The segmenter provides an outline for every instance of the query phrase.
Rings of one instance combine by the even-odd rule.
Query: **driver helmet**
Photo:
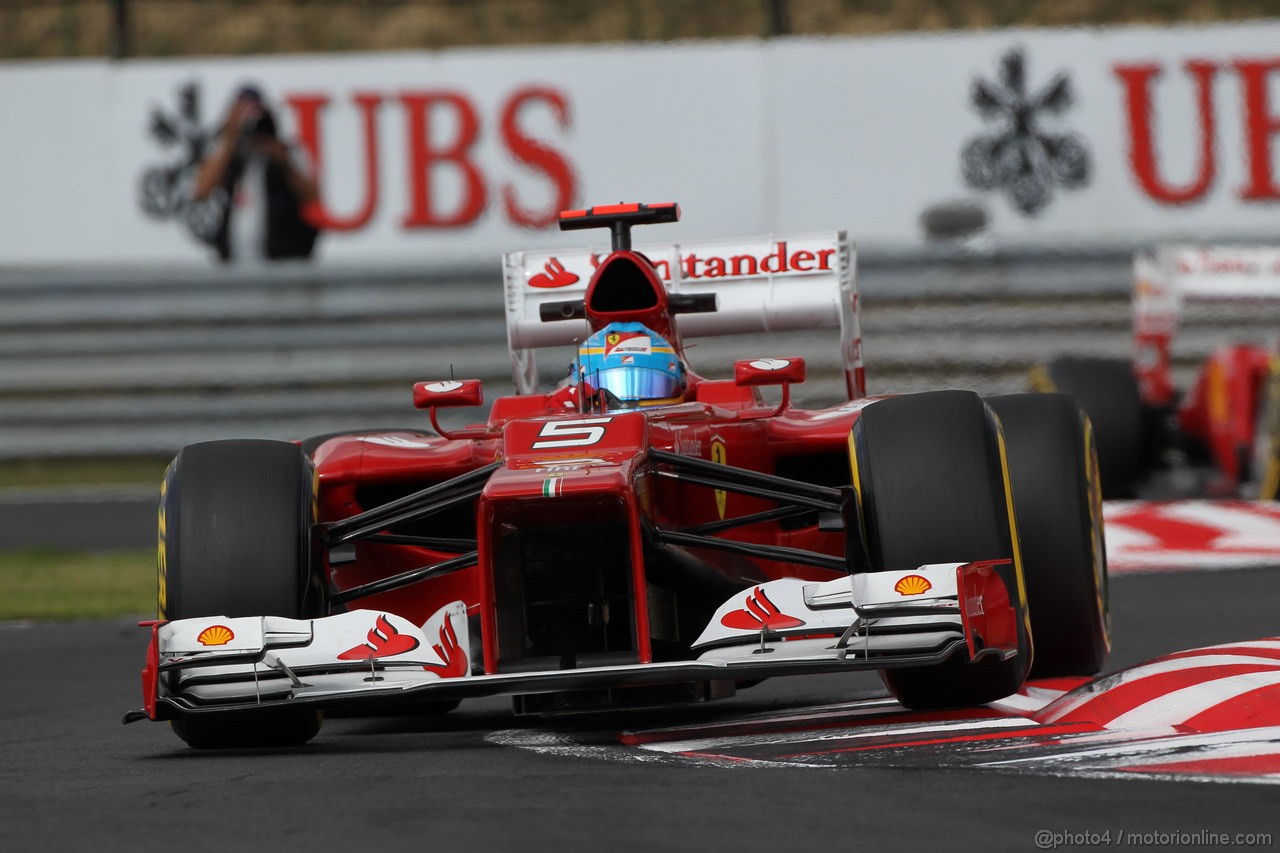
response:
[[[635,322],[621,322],[610,324],[593,334],[580,344],[570,383],[585,385],[584,393],[603,392],[606,396],[608,408],[632,408],[665,405],[682,402],[686,386],[686,370],[679,356],[668,341],[642,324]]]

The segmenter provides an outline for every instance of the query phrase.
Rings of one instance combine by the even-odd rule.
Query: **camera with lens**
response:
[[[274,116],[271,110],[265,108],[256,116],[245,122],[242,128],[242,142],[251,142],[256,137],[262,137],[277,138],[277,128]]]

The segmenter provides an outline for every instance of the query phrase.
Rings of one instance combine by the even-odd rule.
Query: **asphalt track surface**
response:
[[[727,719],[738,715],[842,702],[879,693],[878,680],[864,675],[775,679],[720,703],[670,712],[548,721],[511,717],[507,699],[476,700],[445,716],[331,720],[311,745],[289,750],[200,752],[188,749],[161,723],[120,724],[121,712],[140,706],[138,676],[147,635],[128,621],[62,625],[0,625],[0,744],[0,848],[7,850],[179,850],[183,851],[334,850],[776,850],[827,849],[1036,850],[1035,832],[1270,832],[1280,840],[1276,786],[1011,775],[988,771],[877,767],[822,769],[604,760],[585,750],[537,751],[503,744],[554,735],[563,743],[614,745],[620,730]],[[1280,569],[1118,576],[1112,583],[1116,642],[1111,669],[1190,647],[1277,635]]]

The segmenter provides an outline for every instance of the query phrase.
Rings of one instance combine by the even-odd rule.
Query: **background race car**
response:
[[[1186,306],[1280,303],[1280,248],[1165,246],[1153,254],[1141,253],[1134,260],[1133,320],[1134,346],[1132,361],[1073,355],[1062,355],[1032,370],[1033,388],[1075,395],[1089,414],[1097,434],[1104,495],[1109,498],[1247,497],[1280,500],[1280,361],[1275,342],[1231,342],[1219,345],[1202,361],[1186,391],[1175,388],[1172,349],[1180,318]]]

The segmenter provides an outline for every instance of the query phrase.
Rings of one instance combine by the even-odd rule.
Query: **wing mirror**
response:
[[[734,383],[741,387],[776,385],[782,385],[782,395],[779,407],[771,414],[776,415],[788,408],[791,384],[804,382],[806,377],[806,364],[803,358],[762,358],[750,360],[736,361],[734,365]]]
[[[478,406],[483,403],[483,389],[481,380],[446,380],[421,382],[415,383],[413,387],[414,407],[420,409],[427,409],[451,407]]]
[[[803,358],[763,358],[751,360],[736,361],[734,365],[734,383],[739,386],[785,385],[804,382],[806,377],[806,364]]]
[[[429,410],[431,425],[442,437],[449,439],[462,436],[450,434],[440,427],[437,418],[436,410],[440,408],[478,406],[483,403],[483,389],[481,380],[445,380],[420,382],[413,384],[413,398],[415,408]]]

